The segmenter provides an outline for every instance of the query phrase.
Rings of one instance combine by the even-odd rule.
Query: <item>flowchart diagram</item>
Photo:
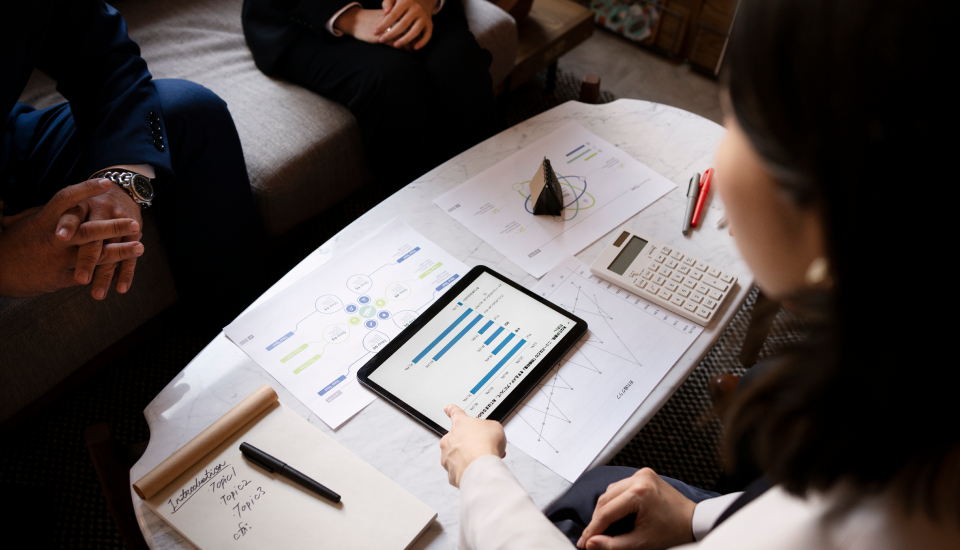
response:
[[[399,220],[395,220],[333,261],[323,265],[226,328],[227,336],[330,426],[336,428],[372,401],[376,397],[356,382],[357,370],[415,319],[440,295],[467,271],[466,266]]]

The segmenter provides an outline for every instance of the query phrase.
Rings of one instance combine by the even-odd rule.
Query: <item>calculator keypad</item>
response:
[[[728,292],[736,282],[735,276],[671,248],[660,246],[658,251],[648,255],[650,262],[648,267],[641,276],[656,284],[648,284],[645,280],[637,278],[636,286],[647,291],[647,299],[671,305],[669,309],[702,323],[711,319]]]
[[[673,248],[643,237],[649,243],[645,249],[646,254],[636,258],[633,263],[641,267],[631,269],[628,275],[612,279],[632,284],[636,292],[647,300],[705,327],[719,311],[723,301],[736,285],[737,277],[732,274]],[[591,271],[604,278],[610,278],[606,268],[595,268],[591,265]]]

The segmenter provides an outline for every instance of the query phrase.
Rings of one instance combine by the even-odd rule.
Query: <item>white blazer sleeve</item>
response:
[[[462,475],[460,485],[460,526],[458,546],[462,550],[558,549],[569,550],[573,547],[571,542],[543,515],[500,458],[493,456],[484,456],[471,463]]]

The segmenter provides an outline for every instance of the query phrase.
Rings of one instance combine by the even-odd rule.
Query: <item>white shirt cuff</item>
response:
[[[336,37],[339,37],[343,35],[343,32],[338,30],[334,27],[335,22],[338,17],[351,8],[356,6],[362,9],[362,5],[358,2],[353,2],[348,4],[334,14],[328,21],[325,26],[326,30]]]
[[[692,529],[695,540],[700,541],[708,534],[724,511],[743,493],[741,492],[736,492],[698,502],[695,507],[692,520]]]
[[[152,180],[155,178],[155,172],[153,166],[146,164],[139,164],[137,165],[116,165],[105,168],[105,170],[117,170],[115,169],[131,171],[142,175]]]
[[[363,8],[361,4],[357,2],[352,2],[334,14],[328,21],[325,26],[326,30],[336,37],[339,37],[343,35],[342,31],[337,30],[334,26],[336,19],[346,11],[355,6]],[[445,0],[439,0],[432,13],[432,15],[436,15],[442,8],[444,6]]]

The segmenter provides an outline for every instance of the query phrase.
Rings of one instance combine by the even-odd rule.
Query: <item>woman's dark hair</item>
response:
[[[959,92],[946,82],[956,63],[953,26],[957,25],[956,3],[943,1],[829,0],[742,0],[728,46],[722,83],[737,121],[783,191],[800,207],[817,209],[824,221],[831,285],[828,290],[794,296],[812,335],[804,344],[782,355],[773,371],[742,393],[728,416],[727,452],[748,448],[762,470],[793,494],[832,489],[839,482],[848,482],[862,495],[891,489],[906,506],[939,518],[945,512],[960,522],[960,387],[956,373],[960,365],[949,342],[960,336],[954,323],[946,322],[958,311],[948,275],[937,284],[928,278],[946,268],[957,247],[943,243],[939,256],[929,245],[939,241],[937,217],[954,217],[956,209],[940,190],[956,181],[956,128]]]

